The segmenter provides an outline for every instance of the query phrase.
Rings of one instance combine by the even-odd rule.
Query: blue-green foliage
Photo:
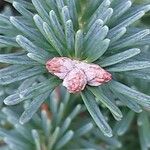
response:
[[[80,94],[71,95],[71,99],[76,102],[77,106],[72,106],[74,114],[70,112],[69,116],[74,118],[79,110],[82,102],[80,99],[82,98],[85,105],[84,111],[88,111],[95,122],[104,135],[111,137],[114,130],[109,125],[109,116],[106,117],[107,108],[116,120],[121,122],[117,123],[118,128],[116,133],[121,136],[128,128],[134,116],[134,112],[143,114],[147,114],[146,111],[150,109],[150,99],[149,92],[143,89],[149,87],[144,83],[149,82],[150,76],[150,60],[149,55],[150,33],[150,29],[136,27],[136,22],[150,10],[150,4],[136,5],[130,0],[97,0],[93,1],[67,0],[6,0],[18,11],[16,15],[11,16],[6,14],[0,14],[0,49],[1,47],[0,62],[7,65],[0,70],[0,90],[1,100],[7,105],[15,105],[21,102],[26,106],[24,111],[21,116],[17,125],[24,131],[28,128],[19,124],[19,122],[23,124],[29,121],[40,107],[45,100],[47,102],[53,91],[61,82],[59,79],[49,74],[45,68],[45,64],[48,59],[58,56],[64,56],[98,64],[108,71],[112,74],[113,80],[105,85],[94,88],[88,87]],[[31,146],[22,141],[18,139],[21,143],[16,144],[13,140],[13,136],[8,138],[8,133],[2,132],[4,138],[6,134],[5,142],[13,149],[20,150],[31,149],[36,145],[36,150],[41,150],[42,144],[47,142],[46,140],[50,139],[48,149],[60,149],[67,144],[77,149],[84,147],[85,148],[98,149],[95,141],[88,142],[87,138],[84,139],[76,138],[75,132],[80,133],[87,131],[94,124],[89,124],[84,128],[78,131],[71,129],[69,131],[67,125],[71,125],[72,119],[68,118],[64,122],[64,126],[60,127],[58,124],[62,123],[63,114],[69,106],[60,101],[59,106],[53,98],[49,103],[50,109],[53,115],[52,120],[47,117],[44,111],[42,117],[36,116],[36,121],[42,119],[43,124],[45,125],[43,131],[46,130],[45,134],[41,135],[32,123],[29,132],[30,136],[33,140]],[[142,150],[149,148],[148,139],[146,132],[149,128],[140,122],[148,122],[147,118],[138,122],[141,140]],[[120,111],[127,106],[131,111],[125,115]],[[8,121],[15,126],[14,119]],[[78,141],[82,146],[76,148]],[[4,112],[7,113],[7,108],[3,108]],[[24,148],[20,149],[17,144],[22,146]],[[16,133],[17,127],[12,132]],[[43,136],[48,138],[43,140]],[[78,122],[83,121],[79,119]],[[52,127],[52,129],[46,129]],[[9,89],[10,91],[4,90]],[[69,141],[74,140],[74,142]]]

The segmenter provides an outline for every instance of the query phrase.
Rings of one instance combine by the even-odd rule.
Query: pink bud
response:
[[[51,73],[57,76],[61,79],[64,79],[67,74],[73,69],[74,65],[73,61],[70,59],[66,57],[54,57],[54,58],[47,61],[46,66],[47,70]]]
[[[85,76],[84,71],[80,70],[82,69],[75,68],[70,72],[69,72],[67,76],[65,78],[63,82],[63,86],[65,86],[68,90],[70,93],[76,93],[82,91],[85,87],[87,83],[86,74]]]
[[[112,78],[111,74],[106,71],[99,66],[100,65],[92,64],[86,64],[86,66],[84,70],[85,73],[87,77],[87,81],[88,83],[86,84],[93,86],[98,86],[111,80]]]
[[[47,70],[51,73],[57,76],[61,79],[64,79],[63,84],[68,90],[70,93],[74,93],[82,91],[85,88],[86,84],[93,86],[98,86],[111,80],[112,79],[111,74],[106,71],[98,65],[94,64],[88,64],[88,63],[76,60],[71,60],[70,58],[64,57],[55,57],[47,62],[46,65]]]

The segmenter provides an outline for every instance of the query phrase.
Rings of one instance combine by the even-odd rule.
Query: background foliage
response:
[[[114,45],[111,46],[111,51],[96,61],[96,63],[102,64],[107,66],[111,59],[112,63],[115,59],[107,57],[117,53],[113,49],[122,49],[127,50],[133,48],[135,43],[138,48],[142,49],[142,53],[134,57],[133,56],[139,53],[138,49],[127,51],[126,57],[131,55],[132,59],[131,63],[127,66],[128,60],[121,64],[105,68],[111,71],[116,81],[110,83],[109,88],[105,85],[99,90],[108,96],[111,101],[107,100],[103,96],[98,94],[97,89],[89,88],[88,93],[82,94],[83,100],[87,95],[93,99],[91,92],[97,97],[96,101],[103,114],[103,116],[111,127],[114,136],[110,138],[104,136],[102,132],[98,128],[89,114],[82,100],[80,95],[70,95],[64,88],[60,87],[53,92],[47,99],[47,96],[54,87],[61,82],[47,74],[42,66],[35,66],[38,64],[45,64],[45,60],[51,57],[58,55],[57,52],[60,53],[61,46],[57,40],[52,41],[51,35],[54,35],[50,30],[45,10],[48,9],[44,4],[40,5],[35,0],[36,11],[28,2],[21,6],[20,1],[16,1],[13,5],[18,12],[14,11],[17,17],[13,17],[9,20],[9,16],[15,15],[10,7],[5,7],[2,13],[8,16],[8,18],[1,17],[2,24],[0,28],[1,34],[5,35],[4,39],[1,35],[1,54],[17,53],[17,54],[3,55],[0,56],[1,66],[3,68],[7,67],[7,64],[14,64],[13,68],[8,68],[5,70],[1,70],[0,79],[1,84],[0,88],[1,110],[0,116],[1,120],[1,126],[0,133],[2,145],[8,144],[3,149],[30,150],[70,149],[84,149],[89,150],[93,149],[100,150],[114,150],[118,149],[123,150],[137,149],[147,150],[150,144],[149,100],[148,94],[150,96],[149,85],[150,73],[149,68],[150,52],[149,44],[150,42],[148,34],[150,16],[148,12],[139,20],[134,23],[132,27],[136,26],[136,30],[130,29],[128,34],[124,38],[130,39],[122,48],[121,46],[125,41],[119,38]],[[92,13],[97,8],[97,2],[82,0],[78,6],[82,6],[82,8],[77,8],[81,18],[80,24],[76,24],[76,18],[71,18],[74,22],[74,29],[81,37],[81,32],[77,32],[79,26],[87,31],[85,23],[89,19]],[[68,40],[65,44],[61,39],[62,35],[54,28],[53,29],[61,44],[71,50],[71,35],[68,35]],[[82,56],[88,58],[91,62],[95,61],[95,56],[91,57],[90,49],[88,54],[87,52]],[[70,21],[66,22],[66,31],[72,30]],[[64,9],[64,21],[68,17],[66,6]],[[46,22],[44,32],[41,26],[42,19]],[[149,3],[149,1],[134,1],[139,4]],[[112,114],[116,120],[123,115],[122,120],[118,122],[113,119]],[[19,99],[18,94],[21,90],[23,99]],[[130,87],[129,91],[118,81]],[[7,106],[3,104],[4,98],[6,104],[12,105],[19,104],[15,106]],[[34,24],[32,17],[35,12],[40,15],[34,15]],[[140,94],[134,102],[133,97]],[[127,68],[126,72],[122,72],[122,68]],[[106,13],[101,20],[108,17]],[[44,94],[39,93],[42,87]],[[98,101],[99,96],[101,96],[102,102]],[[107,31],[107,28],[104,28],[104,35]],[[23,125],[19,123],[30,121]],[[81,50],[78,45],[76,50]],[[111,14],[111,8],[107,11]],[[43,31],[46,36],[43,38]],[[126,96],[130,95],[131,100]],[[28,10],[24,8],[28,5]],[[20,12],[22,16],[17,16]],[[7,24],[7,28],[2,28]],[[27,50],[19,53],[23,49]],[[12,74],[11,78],[7,74]],[[111,89],[115,93],[111,94]],[[139,36],[139,40],[136,44],[136,42]],[[51,12],[52,17],[55,15]],[[93,8],[90,12],[89,8]],[[148,11],[145,7],[144,11]],[[131,65],[135,61],[135,65]],[[19,38],[15,39],[16,35]],[[41,52],[44,46],[44,51]],[[141,92],[138,94],[135,91]],[[120,94],[125,94],[124,97]],[[42,95],[35,95],[38,93]],[[142,60],[141,64],[138,63]],[[43,8],[39,6],[45,6]],[[23,103],[17,104],[23,101]],[[7,2],[12,2],[11,0]],[[112,26],[110,22],[110,27]],[[36,37],[41,37],[40,39]]]

